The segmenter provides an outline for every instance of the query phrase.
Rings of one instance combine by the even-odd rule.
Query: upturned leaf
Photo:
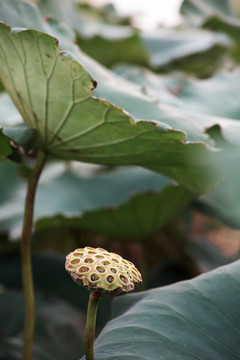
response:
[[[185,134],[181,131],[174,130],[166,124],[152,121],[137,121],[120,108],[103,99],[94,97],[92,93],[95,84],[81,65],[61,52],[55,38],[37,31],[30,30],[15,32],[10,32],[10,28],[1,23],[0,28],[0,75],[1,79],[28,127],[36,129],[41,134],[41,146],[48,152],[56,156],[66,159],[113,165],[120,165],[131,164],[143,166],[173,178],[194,192],[199,193],[207,191],[219,178],[219,174],[211,172],[211,164],[216,155],[202,143],[193,143],[185,144]]]
[[[238,305],[240,292],[239,279],[240,261],[225,266],[194,279],[166,287],[151,290],[137,294],[128,295],[123,298],[114,300],[113,310],[115,318],[106,325],[96,342],[95,349],[95,360],[122,360],[128,359],[141,360],[145,359],[154,360],[158,359],[167,360],[177,359],[182,360],[194,359],[223,360],[234,360],[240,358],[240,348],[238,339],[240,332],[239,318],[240,314]]]

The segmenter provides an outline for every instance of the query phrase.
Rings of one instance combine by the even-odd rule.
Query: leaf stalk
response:
[[[99,301],[101,296],[101,293],[97,292],[91,292],[89,299],[88,306],[86,323],[85,334],[85,350],[86,360],[94,360],[94,343],[95,333],[96,323],[96,319],[98,304]]]
[[[31,360],[33,356],[34,329],[35,325],[35,306],[33,282],[32,271],[31,248],[31,238],[33,223],[34,205],[37,186],[46,158],[46,152],[39,150],[34,168],[33,168],[28,180],[27,191],[25,201],[24,216],[21,240],[21,262],[22,278],[24,298],[24,333],[23,356],[23,360]]]

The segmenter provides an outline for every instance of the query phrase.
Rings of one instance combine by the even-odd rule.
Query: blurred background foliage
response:
[[[117,82],[118,77],[139,94],[143,94],[150,101],[153,120],[156,112],[154,106],[159,103],[167,111],[178,116],[174,126],[163,113],[159,119],[177,130],[185,131],[193,142],[195,134],[217,153],[221,148],[221,156],[217,163],[212,164],[214,171],[220,171],[222,176],[211,190],[201,196],[163,175],[135,166],[122,167],[91,165],[50,158],[41,178],[37,194],[35,213],[35,230],[32,238],[34,279],[37,296],[37,319],[35,359],[75,359],[83,354],[82,340],[88,295],[87,290],[75,286],[64,270],[64,261],[67,253],[78,247],[99,246],[118,253],[129,260],[134,262],[143,274],[144,282],[142,289],[149,289],[191,278],[237,259],[239,255],[240,237],[240,175],[239,149],[240,127],[239,122],[240,108],[238,98],[240,79],[240,47],[239,43],[240,25],[239,10],[233,1],[184,0],[181,7],[182,22],[174,28],[159,27],[152,33],[142,31],[134,27],[131,17],[121,17],[111,3],[100,8],[82,0],[74,3],[70,0],[40,0],[29,2],[18,0],[0,1],[0,20],[12,26],[39,30],[59,37],[62,48],[74,55],[80,50],[83,58],[85,53],[102,65],[88,59],[104,77],[104,65]],[[27,178],[35,157],[39,137],[34,130],[26,129],[18,112],[1,84],[0,91],[0,246],[0,359],[20,359],[23,323],[19,245]],[[99,307],[98,332],[111,317],[111,298],[104,297]],[[68,353],[64,347],[66,342],[70,344]]]

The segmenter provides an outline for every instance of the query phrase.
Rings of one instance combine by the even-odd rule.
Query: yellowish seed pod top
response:
[[[142,282],[142,276],[133,263],[124,259],[119,254],[112,253],[100,248],[85,247],[77,249],[68,255],[67,254],[65,268],[77,284],[87,287],[90,291],[105,292],[115,295],[119,295],[133,290],[136,285]]]

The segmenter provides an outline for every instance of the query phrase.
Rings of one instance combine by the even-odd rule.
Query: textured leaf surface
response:
[[[121,109],[104,100],[93,97],[91,91],[93,84],[82,66],[61,53],[55,39],[47,35],[32,30],[19,32],[12,34],[5,25],[0,24],[1,69],[0,76],[25,122],[29,127],[37,129],[42,137],[42,143],[47,151],[59,157],[89,162],[118,165],[123,164],[133,164],[143,166],[162,173],[177,180],[177,181],[195,192],[203,192],[218,179],[219,174],[209,174],[204,171],[207,167],[209,171],[212,158],[217,154],[209,152],[203,144],[184,144],[185,138],[184,133],[170,129],[169,125],[150,122],[136,122]],[[145,114],[149,107],[150,103],[145,109]]]
[[[127,296],[114,300],[114,312],[115,318],[107,324],[95,343],[96,360],[105,359],[111,360],[130,359],[139,360],[148,359],[152,360],[161,359],[166,359],[190,360],[194,359],[223,360],[227,359],[231,360],[240,359],[240,348],[238,340],[240,332],[240,327],[239,323],[240,315],[238,303],[240,294],[239,278],[240,262],[238,261],[192,280],[165,287]]]

